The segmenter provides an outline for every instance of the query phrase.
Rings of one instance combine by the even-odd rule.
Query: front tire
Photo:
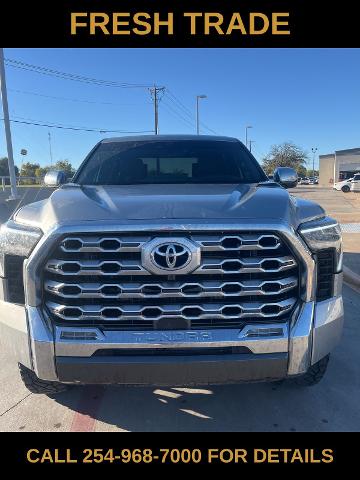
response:
[[[311,386],[315,385],[320,382],[325,374],[329,360],[330,355],[327,355],[319,361],[310,367],[306,373],[300,376],[295,379],[295,383],[300,386]]]
[[[344,185],[342,188],[342,190],[344,193],[348,193],[350,191],[350,187],[348,185]]]
[[[31,393],[38,394],[55,395],[64,392],[69,388],[68,385],[57,382],[53,382],[39,379],[35,373],[21,364],[18,364],[19,370],[20,375],[23,382],[26,387]]]

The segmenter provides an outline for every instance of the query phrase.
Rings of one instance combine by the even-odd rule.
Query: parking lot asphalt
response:
[[[332,216],[337,219],[339,223],[343,224],[354,223],[360,223],[360,192],[350,192],[346,193],[327,187],[322,187],[318,185],[299,185],[295,188],[288,191],[294,195],[314,201],[318,203],[324,208],[328,215]]]
[[[360,329],[359,315],[360,307],[360,292],[344,286],[345,325],[342,341],[332,354],[327,374],[319,384],[311,388],[297,387],[286,382],[278,384],[271,383],[231,385],[202,388],[156,388],[112,386],[106,387],[89,386],[73,388],[69,391],[52,398],[47,396],[30,394],[23,385],[17,371],[17,367],[7,356],[5,352],[0,352],[1,369],[0,374],[1,389],[0,400],[0,431],[114,431],[273,431],[360,431],[360,351],[359,347]],[[323,199],[338,192],[320,194],[320,190],[311,190],[310,195],[318,195]],[[295,194],[307,194],[300,187]],[[330,199],[330,204],[337,204]],[[35,193],[29,193],[29,198]]]

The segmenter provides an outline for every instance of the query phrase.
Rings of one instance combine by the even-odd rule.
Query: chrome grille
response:
[[[105,320],[129,320],[139,318],[142,320],[148,319],[159,320],[160,318],[169,316],[189,320],[214,317],[224,319],[233,319],[257,316],[262,317],[276,317],[291,309],[294,303],[292,298],[278,302],[264,303],[255,302],[238,304],[216,304],[178,305],[159,305],[155,306],[135,305],[112,306],[96,305],[67,306],[49,302],[46,304],[52,313],[65,320],[70,320],[74,318],[80,320],[85,320],[91,318]]]
[[[48,262],[45,268],[50,272],[56,273],[63,276],[75,275],[97,275],[101,276],[118,275],[153,275],[140,264],[140,261],[126,260],[111,261],[93,260],[76,261],[55,259]],[[205,258],[200,266],[194,273],[203,274],[247,273],[258,273],[263,272],[274,273],[283,271],[296,267],[296,261],[291,257],[290,256],[274,258],[275,257],[258,258],[233,258],[229,259],[213,258]]]
[[[134,282],[124,283],[68,283],[50,280],[46,280],[45,285],[45,290],[63,298],[78,298],[83,299],[90,298],[101,298],[126,299],[145,298],[202,297],[217,297],[221,298],[254,295],[262,296],[277,293],[284,293],[292,289],[297,286],[297,278],[294,276],[282,279],[274,280],[256,280],[225,282],[227,281],[181,282],[152,282],[138,283]]]
[[[53,321],[58,324],[76,326],[96,326],[119,329],[196,328],[240,328],[248,322],[268,323],[286,321],[298,298],[299,275],[297,262],[290,249],[276,233],[233,232],[195,233],[173,232],[173,236],[189,239],[201,248],[201,263],[192,273],[184,275],[156,275],[148,272],[141,262],[141,251],[146,244],[163,234],[129,235],[125,234],[81,235],[67,236],[55,248],[45,265],[44,276],[44,304]],[[162,236],[170,237],[168,231]]]

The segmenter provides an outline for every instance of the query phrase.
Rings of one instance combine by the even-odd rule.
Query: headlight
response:
[[[19,224],[11,220],[1,226],[0,231],[0,299],[6,301],[13,303],[24,303],[23,265],[24,261],[30,254],[42,236],[41,230]]]
[[[342,240],[340,227],[336,221],[328,216],[321,219],[305,223],[299,226],[298,232],[313,253],[316,263],[316,301],[322,301],[339,294],[338,288],[335,286],[340,284],[335,281],[335,274],[342,271]]]
[[[28,257],[33,249],[40,239],[42,235],[42,230],[17,223],[12,220],[10,220],[0,227],[0,252],[4,254],[10,254]]]
[[[336,220],[329,217],[325,217],[321,219],[301,224],[299,228],[299,232],[311,251],[315,254],[325,250],[333,250],[334,254],[334,273],[340,272],[342,268],[342,239],[340,227]]]

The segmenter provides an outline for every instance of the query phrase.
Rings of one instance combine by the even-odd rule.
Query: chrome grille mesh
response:
[[[128,320],[140,318],[142,320],[150,319],[157,320],[163,317],[183,318],[187,320],[206,318],[211,319],[215,317],[221,319],[252,318],[254,315],[262,317],[277,317],[292,308],[294,303],[292,298],[278,302],[264,303],[255,302],[238,304],[217,304],[177,305],[159,305],[155,306],[137,305],[110,306],[98,305],[65,306],[50,302],[47,303],[48,308],[59,317],[65,320],[84,320],[92,318],[104,320]]]
[[[153,275],[141,265],[140,260],[113,260],[109,261],[97,260],[86,260],[80,261],[55,259],[48,262],[46,266],[46,270],[64,276],[75,275],[98,275],[102,276],[117,275]],[[274,257],[256,258],[205,258],[200,266],[194,273],[201,274],[249,273],[276,273],[296,267],[296,261],[291,257],[287,256],[275,258]]]
[[[297,263],[289,248],[278,235],[272,233],[252,232],[177,233],[176,236],[186,238],[199,246],[201,250],[201,262],[199,267],[190,274],[174,276],[170,275],[155,275],[146,270],[141,261],[141,247],[162,234],[129,235],[119,234],[89,235],[85,234],[68,236],[55,248],[45,265],[44,274],[44,301],[46,308],[54,322],[65,325],[98,325],[104,328],[133,329],[178,328],[239,328],[248,322],[267,323],[285,321],[296,302],[298,295],[298,281],[299,275]]]
[[[69,283],[50,280],[46,280],[45,285],[45,290],[63,298],[78,298],[82,299],[91,298],[105,298],[122,299],[145,298],[202,297],[217,297],[221,298],[253,295],[257,295],[261,296],[287,292],[297,286],[297,278],[294,276],[282,279],[274,280],[268,280],[230,281],[178,282],[152,282],[138,283],[134,282],[124,283]]]

